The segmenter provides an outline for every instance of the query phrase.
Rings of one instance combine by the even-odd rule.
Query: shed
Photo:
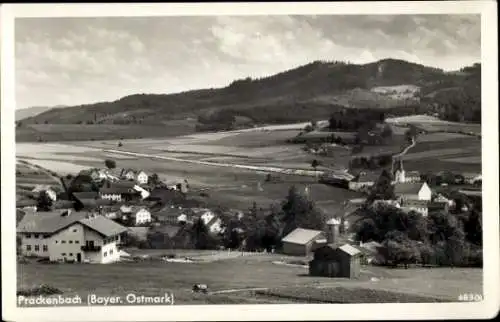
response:
[[[300,256],[308,256],[313,251],[314,245],[316,240],[325,239],[326,237],[323,231],[307,229],[300,228],[296,228],[282,239],[283,253],[287,255]]]
[[[339,247],[334,246],[332,243],[319,248],[314,253],[314,259],[309,262],[309,274],[312,276],[339,277],[346,278],[356,278],[360,276],[361,259],[361,252],[356,248],[348,244],[345,244]]]

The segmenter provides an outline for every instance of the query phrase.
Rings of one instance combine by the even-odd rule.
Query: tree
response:
[[[393,133],[393,131],[390,125],[388,124],[386,124],[383,129],[381,133],[381,137],[384,138],[388,138],[392,137]]]
[[[418,129],[415,125],[411,124],[410,124],[408,129],[405,133],[405,137],[408,142],[412,142],[413,138],[417,138],[416,137],[418,134]]]
[[[158,174],[154,173],[153,174],[149,176],[148,180],[150,184],[154,186],[158,185],[159,181],[160,181],[159,178]]]
[[[392,175],[385,168],[372,188],[370,193],[367,199],[368,202],[372,202],[375,200],[391,200],[395,199],[394,188],[392,184]]]
[[[324,228],[323,216],[315,206],[314,203],[303,196],[299,194],[295,186],[291,186],[289,190],[288,195],[282,205],[284,229],[283,236],[285,236],[296,228],[316,229],[320,230]]]
[[[53,205],[53,201],[45,190],[41,191],[37,198],[37,209],[43,211],[48,211],[52,210]]]
[[[105,161],[105,165],[108,169],[112,169],[116,168],[116,161],[110,159],[106,159]]]
[[[314,159],[311,163],[311,165],[314,170],[315,172],[316,170],[316,176],[317,174],[317,168],[320,164],[320,162],[318,160]]]
[[[191,235],[192,239],[192,243],[196,249],[211,249],[215,247],[216,242],[214,238],[210,234],[203,220],[200,218],[196,220],[192,227],[192,233]]]

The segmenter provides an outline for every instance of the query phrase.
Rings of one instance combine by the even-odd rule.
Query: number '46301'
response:
[[[458,298],[459,301],[472,302],[478,302],[483,300],[483,296],[481,294],[473,293],[463,293],[465,294],[460,294]]]

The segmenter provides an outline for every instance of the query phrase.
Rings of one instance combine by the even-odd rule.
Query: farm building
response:
[[[337,247],[333,244],[329,244],[319,248],[314,251],[314,259],[309,262],[309,274],[313,276],[340,277],[347,278],[356,278],[360,276],[361,260],[361,251],[351,245],[345,244],[343,246]]]
[[[151,222],[152,220],[150,211],[144,207],[136,206],[127,207],[123,205],[120,209],[119,215],[121,219],[135,226],[146,224]]]
[[[45,191],[47,195],[52,201],[56,201],[57,199],[57,194],[50,186],[46,185],[36,185],[32,191],[32,193],[34,193],[36,195],[40,194],[43,191]]]
[[[357,248],[359,249],[362,254],[361,255],[361,263],[365,264],[369,264],[377,262],[381,262],[383,261],[383,257],[379,254],[379,249],[384,246],[383,245],[379,243],[374,241],[371,241],[366,243],[360,242],[359,246]]]
[[[425,200],[416,200],[408,199],[403,201],[401,205],[401,209],[406,212],[414,211],[419,213],[423,215],[423,216],[427,216],[428,214],[428,207],[429,201]]]
[[[405,176],[405,182],[415,183],[417,182],[421,182],[421,175],[419,171],[408,171]]]
[[[482,182],[482,175],[479,173],[463,173],[465,183],[470,184],[478,184]]]
[[[326,237],[324,231],[306,229],[300,228],[296,228],[282,239],[283,253],[287,255],[300,256],[309,256],[314,249],[315,241],[318,240],[325,239]]]
[[[22,254],[26,256],[32,256],[48,258],[52,261],[68,261],[98,263],[109,263],[119,260],[119,253],[117,245],[121,240],[121,235],[126,232],[126,228],[102,216],[86,212],[74,212],[70,210],[60,212],[45,212],[41,215],[35,214],[25,216],[18,225],[17,232],[21,237]]]
[[[394,185],[394,192],[396,196],[400,201],[409,199],[416,200],[423,200],[430,201],[431,199],[432,192],[429,186],[425,183],[399,183],[399,182]]]
[[[371,172],[360,172],[353,180],[349,182],[349,186],[348,184],[350,190],[356,191],[360,190],[364,188],[368,188],[374,185],[380,177],[380,174]]]
[[[323,183],[341,187],[346,189],[349,188],[349,182],[356,178],[352,175],[346,172],[338,172],[331,171],[333,172],[327,172],[320,176],[319,181],[321,183]]]

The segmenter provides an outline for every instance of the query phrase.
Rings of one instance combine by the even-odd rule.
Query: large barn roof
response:
[[[305,229],[301,228],[297,228],[294,230],[282,239],[282,242],[287,242],[297,244],[305,244],[309,242],[324,232],[317,230]]]
[[[424,184],[425,183],[396,183],[394,186],[394,193],[397,195],[414,194],[418,194],[418,193]]]

